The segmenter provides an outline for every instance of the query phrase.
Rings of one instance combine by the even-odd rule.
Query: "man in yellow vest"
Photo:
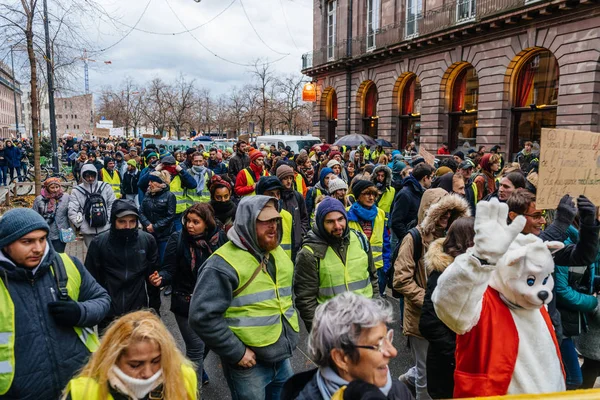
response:
[[[263,153],[257,150],[252,150],[250,153],[250,166],[241,170],[237,175],[234,190],[236,195],[241,197],[244,196],[251,196],[255,195],[256,184],[261,176],[268,176],[269,174],[265,169],[265,159]]]
[[[188,171],[196,182],[196,189],[186,189],[185,192],[188,203],[188,207],[199,202],[210,202],[210,193],[209,188],[211,179],[214,174],[215,173],[206,166],[206,160],[202,153],[198,152],[193,153],[191,158],[192,166]]]
[[[373,258],[368,240],[362,232],[349,230],[347,212],[339,200],[327,196],[317,207],[315,223],[304,239],[303,245],[295,260],[294,292],[297,309],[308,330],[310,331],[315,311],[318,305],[343,292],[352,291],[370,298],[378,293],[377,273],[373,263]]]
[[[238,206],[234,225],[228,232],[229,242],[217,250],[204,264],[197,281],[190,307],[189,324],[211,350],[221,356],[223,371],[234,399],[243,400],[279,399],[283,385],[293,374],[290,359],[298,341],[299,324],[297,314],[292,301],[292,281],[294,266],[280,245],[282,235],[281,218],[274,198],[259,195],[242,198]]]
[[[373,261],[377,271],[380,295],[385,298],[386,278],[386,273],[390,267],[390,239],[388,230],[386,213],[374,204],[380,193],[373,182],[366,180],[359,180],[353,183],[352,190],[354,197],[356,200],[348,210],[348,222],[351,229],[362,232],[369,240],[373,256]]]
[[[105,317],[110,307],[110,298],[107,293],[92,277],[80,261],[65,254],[57,254],[47,240],[49,228],[44,219],[32,209],[19,208],[5,212],[0,221],[0,398],[8,400],[52,400],[60,398],[62,391],[71,378],[86,363],[91,351],[95,351],[99,343],[92,329]]]
[[[113,159],[107,156],[104,160],[104,167],[101,171],[101,178],[100,180],[105,182],[111,186],[115,195],[116,199],[121,199],[121,177],[119,173],[115,168],[115,163]]]

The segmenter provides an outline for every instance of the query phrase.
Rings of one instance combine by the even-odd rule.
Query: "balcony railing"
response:
[[[375,32],[373,36],[362,35],[352,39],[351,48],[351,57],[358,57],[372,51],[425,35],[448,29],[460,24],[478,21],[482,19],[509,11],[527,5],[528,0],[454,0],[440,7],[428,10],[408,21],[382,27]],[[341,59],[346,58],[347,40],[342,40],[330,48],[324,47],[302,56],[302,69],[310,68]]]

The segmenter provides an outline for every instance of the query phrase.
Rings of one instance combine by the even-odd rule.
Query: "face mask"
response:
[[[137,228],[129,229],[114,229],[114,227],[111,231],[111,235],[119,240],[132,240],[136,238],[138,234],[138,230]]]
[[[201,166],[192,166],[192,169],[195,174],[200,174],[205,171],[205,167]]]
[[[229,211],[233,205],[233,201],[231,200],[230,200],[222,202],[220,201],[212,201],[211,204],[216,214],[220,214]]]
[[[152,162],[151,161],[150,165],[152,168],[156,168],[157,164],[158,166],[159,161],[157,160],[156,160]]]

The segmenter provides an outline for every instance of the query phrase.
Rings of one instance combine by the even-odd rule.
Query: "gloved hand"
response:
[[[513,241],[522,230],[527,222],[524,216],[518,216],[512,221],[511,225],[507,225],[508,207],[505,203],[500,203],[495,197],[490,202],[483,201],[478,203],[474,227],[475,231],[473,255],[478,258],[487,261],[490,265],[495,265],[500,258],[504,255]]]
[[[595,225],[596,217],[596,207],[586,196],[580,195],[577,199],[577,206],[579,210],[580,221],[582,225],[591,225],[591,226]]]
[[[81,317],[82,312],[80,307],[78,303],[70,299],[66,301],[56,301],[48,303],[48,308],[50,313],[54,318],[57,323],[61,325],[71,327],[76,326],[79,321]]]
[[[386,400],[387,398],[381,391],[378,387],[369,383],[359,380],[355,380],[350,383],[346,388],[344,392],[343,399],[346,400]]]
[[[571,225],[577,213],[577,209],[575,206],[574,199],[567,194],[561,199],[557,208],[556,215],[556,220],[563,223],[567,225],[567,227]]]

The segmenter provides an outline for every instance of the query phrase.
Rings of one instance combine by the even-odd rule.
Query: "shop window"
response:
[[[477,75],[475,69],[471,66],[467,66],[460,70],[456,76],[451,86],[450,119],[449,146],[452,150],[467,143],[471,147],[476,147],[476,140],[478,121],[477,117],[479,84]]]
[[[421,104],[421,86],[418,78],[414,74],[406,78],[406,82],[402,88],[399,101],[400,107],[400,114],[398,124],[398,141],[400,148],[404,148],[408,143],[415,141],[418,145],[420,138],[420,126]]]
[[[378,93],[375,84],[370,84],[368,87],[364,96],[363,126],[363,134],[366,134],[374,138],[377,138],[378,122],[377,107],[378,97]]]
[[[336,139],[336,131],[338,119],[338,113],[337,94],[333,89],[327,97],[326,109],[327,125],[327,137],[328,143],[333,143]]]

